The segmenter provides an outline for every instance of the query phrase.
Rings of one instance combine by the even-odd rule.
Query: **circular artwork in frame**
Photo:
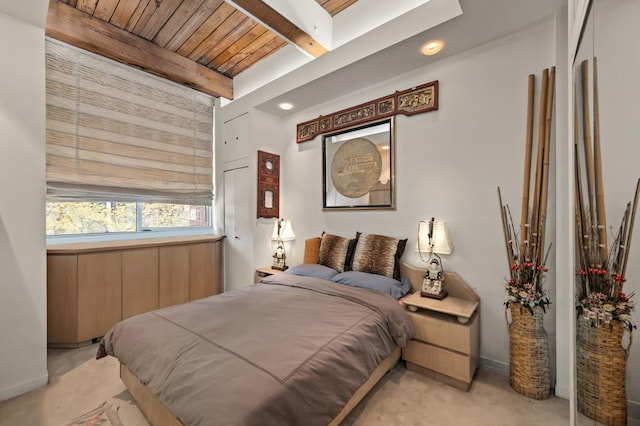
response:
[[[366,138],[356,138],[344,142],[336,152],[330,164],[330,174],[332,182],[338,192],[344,196],[350,198],[357,198],[369,193],[378,182],[382,171],[382,157],[376,145]]]

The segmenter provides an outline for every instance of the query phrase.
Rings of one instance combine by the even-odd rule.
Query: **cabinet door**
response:
[[[214,294],[214,267],[215,243],[203,243],[199,244],[194,244],[190,245],[190,287],[189,300],[195,300],[210,296]]]
[[[189,301],[189,276],[190,278],[189,264],[190,250],[188,245],[159,247],[159,307],[164,307],[177,304],[184,303]]]
[[[157,309],[158,307],[158,247],[151,248],[127,250],[122,252],[122,320],[135,315]]]
[[[224,292],[253,284],[254,278],[254,271],[250,265],[254,265],[253,258],[254,246],[253,242],[252,221],[249,214],[251,203],[249,198],[250,194],[249,168],[241,168],[224,172],[224,185],[225,233],[227,237],[225,241],[224,272]]]
[[[122,255],[120,251],[109,252],[82,254],[78,255],[78,341],[80,342],[103,336],[114,325],[122,319]]]
[[[69,255],[47,255],[47,343],[77,343],[78,309],[77,254]]]
[[[248,146],[249,140],[248,136],[250,128],[250,119],[249,114],[244,114],[223,123],[223,162],[231,162],[248,156]]]

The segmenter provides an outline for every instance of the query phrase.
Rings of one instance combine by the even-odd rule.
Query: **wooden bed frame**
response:
[[[120,363],[120,377],[149,422],[153,425],[182,426],[182,423],[174,415],[160,400],[160,399],[138,380],[136,376],[124,365]],[[338,415],[331,421],[330,426],[337,426],[367,394],[384,375],[397,364],[401,356],[401,349],[398,347],[392,354],[382,361],[372,373],[368,380],[357,390]]]
[[[161,402],[159,398],[140,382],[136,376],[124,365],[120,363],[120,377],[151,425],[181,426],[182,422]],[[374,369],[367,381],[356,391],[337,416],[330,422],[330,426],[338,426],[342,421],[368,393],[382,377],[398,363],[401,357],[401,348],[398,347]],[[424,274],[424,269],[414,267],[403,262],[401,266],[401,275],[409,278],[412,284],[413,291],[420,291]]]

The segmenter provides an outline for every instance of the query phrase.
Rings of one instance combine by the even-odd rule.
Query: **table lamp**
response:
[[[423,282],[421,296],[439,299],[443,299],[449,294],[444,288],[444,271],[440,254],[451,254],[453,248],[447,231],[446,222],[436,220],[432,218],[426,221],[422,220],[419,222],[418,237],[416,248],[420,255],[421,260],[427,264],[427,270]],[[423,257],[423,253],[430,253],[426,259]]]
[[[284,271],[289,268],[286,264],[286,252],[284,242],[296,239],[293,230],[291,220],[277,219],[274,224],[274,229],[270,240],[276,241],[276,249],[273,255],[273,262],[272,269]]]

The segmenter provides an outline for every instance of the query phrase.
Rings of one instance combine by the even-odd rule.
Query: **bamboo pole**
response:
[[[539,210],[539,203],[541,183],[541,176],[544,150],[544,132],[545,126],[544,122],[548,81],[548,69],[544,69],[542,75],[542,84],[540,96],[539,115],[538,140],[538,146],[536,160],[534,195],[530,224],[529,243],[530,248],[527,256],[527,260],[531,261],[531,257],[537,253],[538,232]]]
[[[547,200],[548,194],[548,178],[551,125],[553,104],[555,76],[555,67],[551,67],[549,74],[546,99],[545,116],[544,145],[544,151],[540,200],[540,204],[539,215],[541,219],[539,221],[538,235],[537,258],[536,264],[541,264],[540,262],[543,258],[545,241]]]
[[[535,75],[531,73],[528,77],[527,119],[525,155],[522,197],[522,204],[520,228],[521,241],[520,250],[520,255],[524,257],[527,251],[528,239],[528,229],[531,225],[528,223],[529,211],[529,201],[530,183],[531,165],[532,149],[533,131],[534,109],[535,85]]]
[[[589,102],[589,91],[588,60],[582,61],[582,82],[583,104],[583,132],[585,159],[585,164],[587,179],[587,198],[589,202],[589,221],[592,225],[596,217],[594,207],[595,207],[594,174],[594,168],[593,151],[591,143],[591,128],[589,116],[590,111]],[[593,236],[593,230],[589,228],[589,235]]]
[[[604,192],[601,149],[600,137],[599,114],[598,79],[597,64],[597,58],[593,57],[593,97],[594,119],[594,168],[595,174],[594,178],[596,198],[597,221],[598,227],[598,237],[600,252],[601,263],[606,264],[608,256],[606,225],[606,216],[604,196]]]
[[[505,209],[502,200],[501,194],[500,187],[497,187],[498,196],[501,214],[502,223],[503,227],[503,233],[505,242],[505,246],[507,254],[508,264],[509,268],[510,278],[514,278],[514,272],[512,268],[513,263],[513,259],[511,247],[508,236],[508,224]]]
[[[621,274],[624,278],[626,272],[626,268],[629,254],[632,237],[635,218],[638,203],[638,199],[640,190],[640,178],[637,182],[636,188],[631,216],[629,223],[628,231],[625,240],[625,254],[622,266]]]
[[[622,272],[622,264],[626,250],[626,242],[629,223],[628,222],[630,216],[631,210],[631,202],[628,202],[625,211],[621,225],[618,235],[618,242],[617,254],[616,258],[615,263],[614,273],[621,274]]]
[[[587,262],[587,255],[585,243],[585,228],[584,230],[585,215],[582,185],[582,175],[579,158],[578,133],[577,130],[574,134],[574,152],[575,174],[575,183],[574,194],[576,207],[576,228],[578,243],[578,259],[582,270],[587,271],[589,266]],[[581,295],[585,297],[589,295],[589,279],[587,275],[582,279],[585,280],[585,284],[583,288],[585,294]],[[579,127],[578,120],[577,111],[574,110],[574,125],[575,131]]]

